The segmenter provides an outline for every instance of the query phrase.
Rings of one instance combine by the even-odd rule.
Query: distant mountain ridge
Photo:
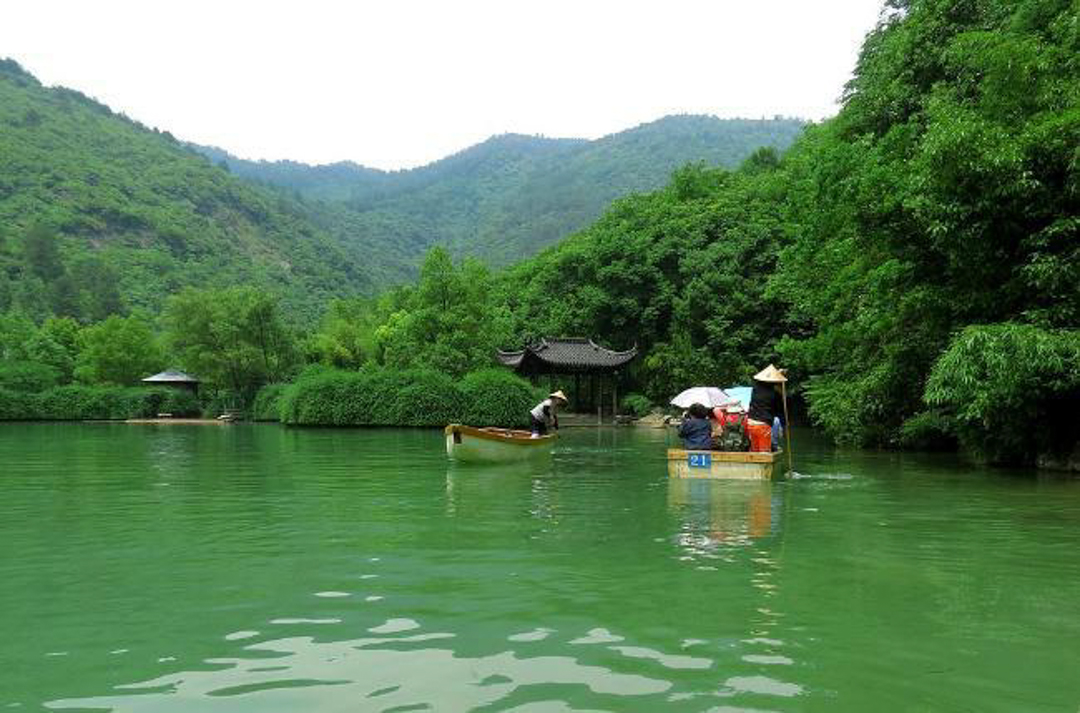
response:
[[[0,313],[12,307],[37,316],[53,311],[91,318],[89,312],[78,313],[77,303],[104,285],[117,289],[125,307],[158,310],[168,295],[188,285],[223,286],[244,283],[264,286],[282,294],[292,314],[317,314],[331,296],[376,292],[378,285],[371,269],[309,217],[307,207],[278,192],[252,184],[215,167],[165,132],[150,129],[71,89],[45,87],[13,61],[0,59]]]
[[[280,292],[291,315],[314,317],[331,297],[370,293],[414,278],[423,253],[437,243],[501,266],[527,256],[590,224],[615,198],[664,185],[673,169],[692,161],[734,167],[760,146],[786,147],[804,127],[799,119],[727,120],[697,116],[673,116],[595,140],[501,134],[421,168],[389,172],[345,162],[318,167],[292,162],[245,162],[222,151],[180,143],[168,132],[146,127],[77,92],[63,87],[46,87],[12,60],[0,59],[0,313],[13,308],[41,318],[52,311],[94,320],[110,310],[144,308],[156,313],[168,296],[187,286],[257,285]],[[109,300],[93,300],[105,287],[111,287]]]
[[[332,204],[336,219],[326,226],[349,247],[355,235],[382,236],[408,252],[443,243],[458,253],[476,255],[495,264],[505,264],[535,252],[592,223],[613,200],[631,193],[654,190],[665,183],[674,169],[691,162],[734,168],[762,145],[782,151],[800,134],[806,123],[798,119],[719,119],[711,116],[676,115],[593,140],[502,134],[423,167],[399,171],[381,171],[346,162],[317,166],[288,161],[248,161],[211,147],[192,146],[239,177],[292,190],[304,198]]]

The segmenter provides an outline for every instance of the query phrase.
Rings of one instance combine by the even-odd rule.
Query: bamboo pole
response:
[[[793,453],[791,447],[790,433],[791,427],[790,419],[788,413],[788,409],[786,395],[786,386],[785,382],[781,382],[781,386],[783,405],[785,418],[784,423],[784,429],[789,468],[789,475],[794,473],[793,466]]]

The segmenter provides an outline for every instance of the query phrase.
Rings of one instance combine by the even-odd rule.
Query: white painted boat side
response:
[[[551,436],[537,439],[530,439],[527,434],[523,436],[519,432],[512,436],[501,436],[498,432],[486,431],[463,426],[452,425],[445,428],[447,455],[455,461],[481,463],[500,463],[521,461],[550,456],[555,438]]]
[[[715,451],[704,451],[677,449],[668,449],[667,456],[669,476],[675,478],[695,478],[745,480],[770,480],[782,477],[782,468],[777,465],[780,460],[781,452],[765,453],[750,453]]]

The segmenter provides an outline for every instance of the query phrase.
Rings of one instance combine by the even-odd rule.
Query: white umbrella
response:
[[[737,402],[721,389],[716,387],[699,386],[687,389],[671,400],[671,404],[684,409],[688,408],[696,402],[710,408],[727,405]]]

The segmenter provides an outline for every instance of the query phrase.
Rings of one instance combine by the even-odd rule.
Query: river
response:
[[[441,433],[422,430],[287,429],[276,425],[138,426],[115,424],[0,424],[0,710],[306,713],[349,711],[883,711],[1076,712],[1080,706],[1080,481],[975,467],[952,456],[842,451],[805,432],[795,434],[797,479],[771,484],[668,480],[664,461],[665,433],[643,429],[566,429],[551,464],[528,467],[459,468],[446,463]]]

